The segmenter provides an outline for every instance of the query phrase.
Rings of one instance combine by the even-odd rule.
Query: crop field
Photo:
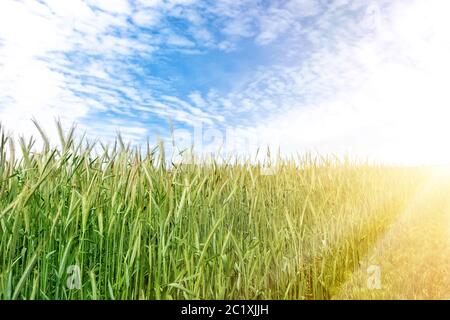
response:
[[[0,299],[432,299],[448,299],[450,295],[450,179],[446,169],[385,166],[334,158],[305,156],[281,159],[267,171],[265,163],[242,159],[171,164],[161,145],[142,151],[129,147],[119,139],[112,145],[92,144],[74,138],[74,130],[65,131],[59,126],[60,142],[54,146],[49,143],[42,130],[43,146],[36,149],[31,140],[12,139],[2,132],[0,144]]]

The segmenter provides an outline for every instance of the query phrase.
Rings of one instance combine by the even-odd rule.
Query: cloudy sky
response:
[[[67,126],[74,123],[90,136],[109,140],[119,131],[126,139],[138,143],[157,136],[169,137],[168,118],[184,142],[196,136],[206,145],[218,146],[224,144],[234,152],[247,152],[250,147],[224,140],[247,138],[250,146],[279,146],[284,155],[307,150],[339,154],[346,153],[391,162],[414,163],[450,163],[450,95],[450,37],[449,0],[398,0],[394,1],[340,0],[241,0],[196,1],[191,0],[0,0],[0,122],[14,134],[36,134],[30,119],[35,118],[51,133],[56,117]]]

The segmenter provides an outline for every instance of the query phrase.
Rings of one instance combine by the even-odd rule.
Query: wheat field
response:
[[[60,143],[52,147],[42,129],[43,147],[37,149],[32,140],[14,140],[2,131],[0,145],[0,299],[449,299],[450,179],[432,168],[395,167],[327,157],[304,156],[279,160],[269,173],[262,163],[243,159],[171,164],[161,144],[141,151],[124,144],[119,137],[114,145],[90,144],[85,140],[75,138],[74,129],[64,131],[59,124]]]

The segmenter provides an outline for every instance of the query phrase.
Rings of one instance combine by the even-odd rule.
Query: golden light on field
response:
[[[430,295],[435,299],[450,299],[450,197],[450,166],[441,166],[426,169],[426,178],[415,194],[410,200],[408,206],[402,211],[384,234],[364,257],[360,260],[360,268],[356,269],[342,286],[334,298],[339,299],[422,299]]]

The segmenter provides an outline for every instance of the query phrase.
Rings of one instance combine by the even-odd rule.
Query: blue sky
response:
[[[450,7],[446,0],[401,0],[397,1],[335,0],[236,1],[156,0],[1,0],[0,5],[0,122],[15,134],[36,134],[30,120],[33,116],[52,134],[54,118],[60,118],[66,126],[74,122],[90,136],[110,140],[119,130],[125,138],[137,143],[156,136],[169,137],[167,119],[171,119],[181,137],[191,134],[199,127],[208,132],[210,148],[220,146],[219,140],[228,138],[227,131],[250,142],[243,147],[237,143],[228,148],[231,153],[249,152],[259,145],[280,146],[285,154],[310,150],[326,153],[346,153],[394,162],[448,162],[450,154],[444,147],[450,134],[447,124],[450,105],[445,85],[449,74],[449,22],[445,15]]]

